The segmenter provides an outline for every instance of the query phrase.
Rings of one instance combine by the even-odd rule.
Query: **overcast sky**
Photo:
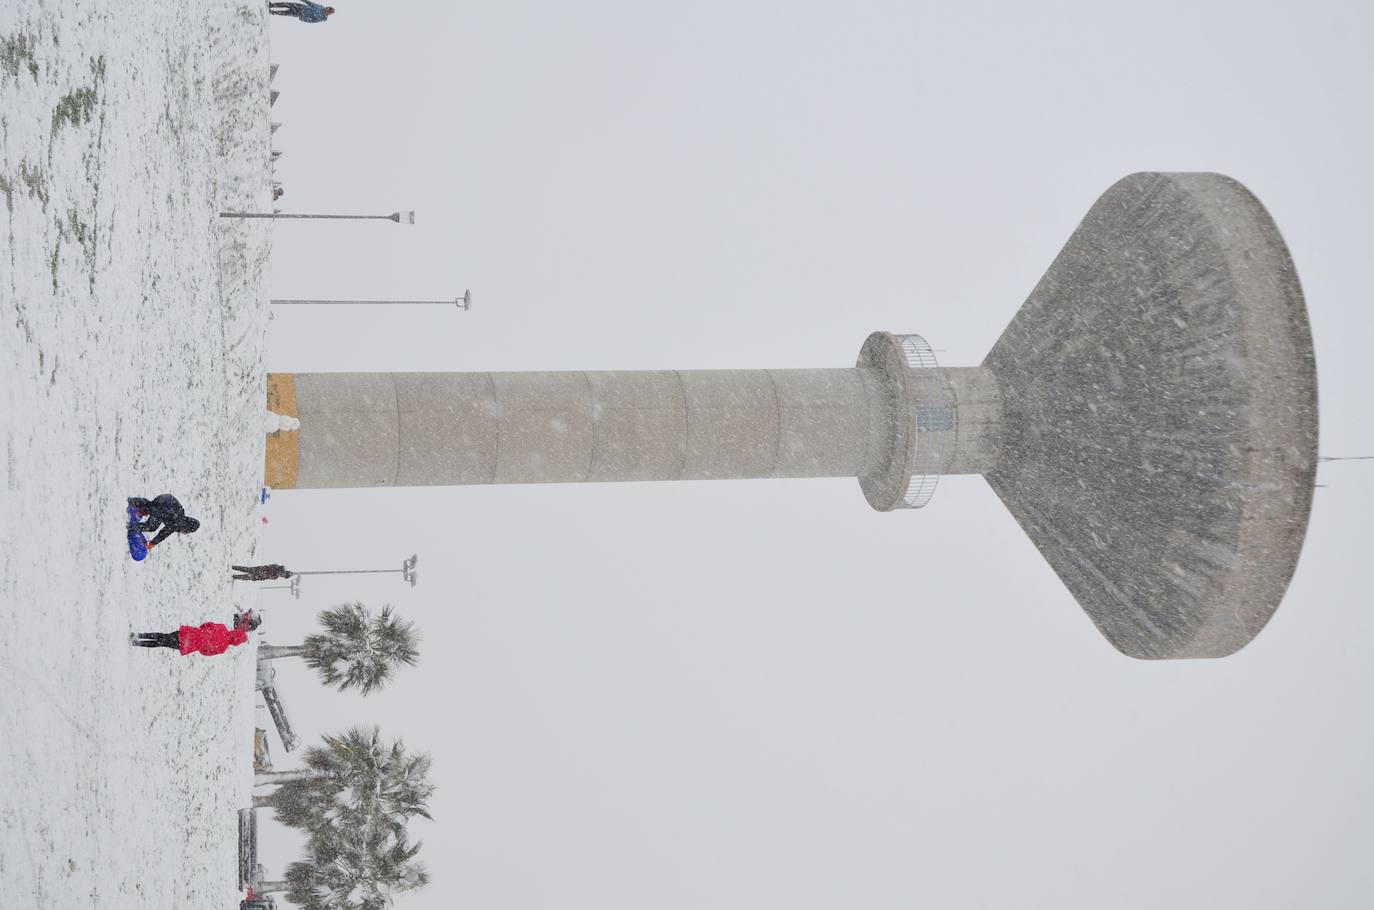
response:
[[[304,739],[367,721],[435,756],[435,823],[416,823],[435,882],[399,910],[454,908],[1133,908],[1357,906],[1374,890],[1371,708],[1374,613],[1366,572],[1374,467],[1325,465],[1304,553],[1285,604],[1253,645],[1225,661],[1133,662],[1108,646],[980,477],[947,477],[925,511],[875,514],[852,479],[279,492],[257,555],[299,569],[388,566],[417,551],[421,584],[412,591],[397,578],[306,580],[302,601],[266,591],[268,640],[289,644],[310,630],[313,611],[348,598],[393,603],[425,632],[421,663],[371,699],[324,690],[300,667],[282,666],[279,685]],[[1319,361],[1323,455],[1374,454],[1369,276],[1374,7],[1366,3],[1164,3],[1075,3],[759,2],[336,2],[340,12],[325,24],[272,23],[285,211],[418,212],[418,224],[279,224],[269,289],[273,297],[453,297],[472,287],[473,311],[279,308],[269,338],[272,371],[671,369],[850,366],[869,331],[924,333],[948,366],[978,364],[1097,195],[1132,170],[1218,170],[1242,180],[1269,208],[1291,248],[1307,297]],[[295,849],[264,819],[264,862],[279,873]]]

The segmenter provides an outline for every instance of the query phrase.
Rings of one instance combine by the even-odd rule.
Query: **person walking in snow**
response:
[[[234,565],[230,567],[237,573],[232,576],[234,580],[261,581],[283,579],[290,579],[295,574],[278,564],[256,566],[242,566]]]
[[[305,23],[316,23],[325,22],[335,11],[332,6],[323,6],[310,0],[303,0],[303,2],[269,2],[268,7],[271,14],[294,17]]]
[[[135,521],[128,524],[128,529],[149,532],[155,531],[161,526],[161,531],[146,544],[148,550],[161,543],[174,532],[184,534],[194,533],[199,527],[199,521],[186,515],[182,506],[174,496],[164,493],[151,500],[139,497],[127,498],[128,505],[136,510],[136,518],[147,519],[141,522]]]
[[[230,647],[245,643],[248,639],[248,632],[257,629],[261,620],[250,611],[240,615],[232,630],[221,623],[207,622],[199,626],[182,625],[177,632],[159,632],[131,633],[129,642],[136,647],[154,648],[158,647],[177,648],[181,656],[196,653],[208,656],[222,654]]]

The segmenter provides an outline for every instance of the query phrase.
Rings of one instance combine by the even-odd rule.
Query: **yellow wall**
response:
[[[266,442],[264,472],[264,483],[275,489],[295,488],[298,462],[298,431],[280,431],[267,435]],[[267,374],[267,408],[277,414],[295,417],[297,413],[295,385],[292,374]]]

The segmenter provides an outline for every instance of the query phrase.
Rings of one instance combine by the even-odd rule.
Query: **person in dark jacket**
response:
[[[271,14],[294,17],[305,23],[316,23],[325,22],[335,11],[333,7],[321,5],[310,0],[303,0],[303,2],[269,2],[268,7]]]
[[[290,579],[295,574],[278,564],[256,566],[230,566],[236,572],[232,577],[236,580],[261,581],[283,579]]]
[[[136,647],[154,648],[158,647],[177,648],[182,656],[194,653],[211,656],[224,653],[229,647],[246,643],[249,633],[260,625],[260,620],[249,611],[239,616],[232,630],[220,623],[208,622],[198,626],[183,625],[177,632],[151,632],[130,634],[130,644]]]
[[[136,517],[147,519],[141,522],[136,521],[129,524],[127,529],[148,532],[156,531],[161,525],[162,530],[146,544],[148,551],[174,533],[190,534],[195,532],[199,527],[199,523],[196,519],[186,516],[183,508],[177,499],[170,494],[160,494],[152,500],[136,497],[127,498],[128,505],[136,510]]]

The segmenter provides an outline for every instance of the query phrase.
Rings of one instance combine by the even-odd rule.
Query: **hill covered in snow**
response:
[[[130,631],[169,631],[184,622],[227,621],[250,597],[231,588],[227,566],[252,556],[262,454],[263,344],[268,309],[259,288],[269,251],[268,226],[217,218],[219,210],[270,207],[268,62],[265,6],[233,0],[170,6],[123,0],[12,0],[0,5],[0,295],[4,450],[0,473],[0,867],[5,907],[169,908],[235,906],[235,809],[249,802],[252,713],[252,647],[213,658],[131,649]],[[174,492],[203,525],[195,537],[171,539],[140,565],[128,559],[123,532],[125,496]]]

